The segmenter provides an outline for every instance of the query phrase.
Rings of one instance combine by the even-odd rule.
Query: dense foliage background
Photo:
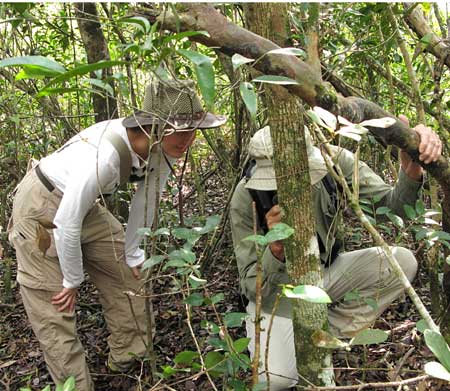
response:
[[[171,235],[162,234],[156,238],[167,253],[186,243],[196,258],[186,268],[160,264],[153,268],[154,309],[157,318],[155,344],[155,368],[162,378],[161,383],[179,389],[245,388],[249,367],[243,330],[236,274],[227,224],[227,211],[231,192],[241,174],[247,142],[254,131],[265,124],[265,111],[258,97],[263,91],[261,83],[249,83],[255,76],[249,66],[189,40],[189,36],[205,32],[176,33],[163,30],[150,15],[176,11],[177,4],[85,3],[0,3],[0,130],[0,254],[2,330],[0,334],[1,381],[7,389],[15,390],[26,385],[41,389],[49,381],[42,358],[25,317],[14,280],[15,270],[14,252],[8,244],[6,231],[15,187],[23,176],[30,158],[39,159],[57,148],[77,132],[99,120],[126,116],[141,106],[145,86],[152,77],[178,76],[197,80],[205,103],[215,112],[229,115],[227,125],[219,131],[203,131],[186,160],[177,166],[178,178],[173,178],[163,200],[160,227],[177,228],[181,222],[188,231],[171,231]],[[322,75],[343,95],[362,96],[396,115],[405,114],[413,124],[425,122],[441,135],[446,155],[449,150],[449,120],[450,97],[446,92],[449,85],[448,62],[450,24],[446,8],[434,3],[416,3],[411,7],[396,3],[327,3],[320,6],[315,28],[319,33],[319,46]],[[415,327],[418,317],[406,299],[380,320],[380,327],[391,332],[388,343],[355,348],[351,353],[337,353],[335,362],[338,384],[379,381],[396,382],[421,374],[429,353]],[[433,224],[424,224],[425,208],[439,212],[442,194],[434,181],[426,183],[425,204],[416,205],[412,223],[376,221],[384,212],[372,210],[370,200],[363,201],[387,239],[407,246],[416,252],[422,270],[415,286],[438,321],[447,305],[439,283],[449,238],[439,228],[439,215],[433,215]],[[106,333],[95,291],[88,282],[83,290],[80,302],[80,332],[88,349],[91,366],[96,372],[99,389],[108,389],[116,378],[103,369]],[[388,181],[394,181],[398,165],[386,150],[370,134],[361,141],[361,158]],[[305,33],[315,7],[308,3],[291,3],[289,10],[291,35],[289,46],[305,49],[308,44]],[[371,245],[371,239],[356,222],[345,233],[347,249]],[[239,3],[216,6],[234,23],[245,26],[244,8]],[[129,194],[123,190],[109,204],[125,220]],[[143,373],[129,375],[143,387],[150,387],[149,362],[143,362]],[[432,31],[424,35],[408,17],[417,9],[423,14],[423,22]],[[445,390],[443,383],[421,379],[409,387]],[[193,270],[204,290],[194,292],[195,284],[187,277]],[[342,143],[351,150],[357,145],[343,138]],[[440,233],[416,236],[425,225],[427,231]],[[190,228],[204,226],[201,237]],[[443,44],[447,51],[435,53]],[[350,211],[345,211],[349,220],[353,218]]]

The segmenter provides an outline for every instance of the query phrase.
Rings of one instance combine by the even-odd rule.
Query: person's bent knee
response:
[[[397,261],[410,282],[414,279],[417,272],[418,266],[417,261],[414,255],[410,250],[403,247],[393,247],[393,253]]]

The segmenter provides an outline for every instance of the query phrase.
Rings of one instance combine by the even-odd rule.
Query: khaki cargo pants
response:
[[[324,270],[324,287],[334,304],[328,309],[328,316],[330,331],[333,335],[340,337],[351,337],[360,331],[373,325],[375,321],[390,304],[404,292],[404,288],[392,270],[383,252],[378,247],[374,247],[340,254],[330,267]],[[268,368],[270,376],[270,391],[276,391],[287,390],[296,385],[298,377],[296,363],[293,326],[290,318],[275,316],[273,322],[269,343],[268,362]],[[417,269],[417,262],[411,251],[401,247],[392,247],[393,254],[410,281],[414,279]],[[271,314],[262,311],[260,347],[260,355],[261,359],[259,382],[266,382],[264,359],[266,352],[267,332]],[[246,321],[247,336],[251,339],[249,345],[250,354],[253,358],[255,346],[255,305],[252,301],[248,303],[247,310],[249,316]],[[353,292],[355,297],[344,301],[344,296],[349,292]]]
[[[51,302],[52,296],[61,291],[63,278],[57,257],[52,230],[47,230],[51,240],[49,247],[44,255],[37,243],[37,233],[42,227],[41,222],[52,222],[63,194],[56,189],[51,192],[41,183],[34,170],[30,170],[20,184],[14,200],[11,224],[9,228],[9,238],[16,251],[18,264],[17,279],[20,284],[20,290],[25,308],[35,334],[40,343],[48,369],[55,383],[60,384],[71,375],[75,376],[77,389],[81,391],[92,391],[94,387],[86,361],[84,350],[77,335],[75,312],[58,312]],[[145,311],[143,298],[125,295],[125,291],[136,289],[140,284],[132,275],[131,271],[124,261],[124,234],[121,223],[105,208],[96,202],[84,219],[81,238],[84,268],[97,288],[104,315],[110,335],[108,339],[110,364],[120,370],[126,370],[131,366],[133,358],[129,352],[142,357],[145,353]],[[132,305],[135,318],[130,307],[130,300]]]

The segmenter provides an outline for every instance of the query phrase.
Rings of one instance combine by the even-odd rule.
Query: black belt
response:
[[[38,164],[35,168],[35,171],[37,176],[40,180],[41,182],[46,188],[49,192],[54,192],[52,191],[56,188],[54,186],[43,173],[41,170],[39,165]]]

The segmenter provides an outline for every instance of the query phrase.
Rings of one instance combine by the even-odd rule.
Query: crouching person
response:
[[[382,250],[376,247],[341,253],[339,243],[335,238],[337,206],[336,197],[337,185],[327,170],[319,149],[313,146],[307,136],[307,150],[312,189],[312,198],[318,239],[324,274],[324,288],[333,301],[328,312],[331,333],[340,337],[350,337],[365,328],[370,327],[377,318],[403,291],[403,287],[392,270]],[[258,219],[259,230],[268,229],[282,221],[280,208],[274,198],[278,187],[272,163],[273,150],[269,127],[265,127],[254,134],[249,145],[249,156],[254,160],[236,189],[231,202],[231,223],[234,249],[238,265],[242,293],[248,298],[247,311],[249,315],[246,325],[247,335],[251,340],[248,348],[253,357],[255,342],[255,288],[257,255],[254,242],[242,240],[253,234],[253,200],[257,208],[263,203],[262,199],[272,199],[274,205]],[[388,185],[364,163],[359,164],[360,198],[381,197],[380,205],[386,205],[396,214],[404,217],[403,204],[415,204],[422,182],[422,168],[411,160],[408,154],[401,152],[401,170],[397,183],[393,186]],[[297,379],[293,326],[291,316],[292,311],[289,299],[282,298],[276,311],[271,333],[268,357],[268,368],[270,376],[270,390],[285,390],[296,385]],[[276,295],[280,290],[279,285],[290,283],[286,270],[283,246],[282,242],[273,242],[265,250],[261,257],[262,272],[261,357],[265,357],[267,332]],[[420,125],[416,129],[420,137],[420,159],[427,163],[434,161],[440,156],[442,147],[439,138],[427,127]],[[418,263],[410,250],[400,247],[392,247],[393,253],[410,281],[415,277]],[[354,156],[350,151],[335,146],[339,164],[348,182],[352,179]],[[358,292],[358,300],[343,301],[345,294],[353,290]],[[266,382],[265,366],[261,365],[260,382]],[[365,299],[374,299],[377,304],[375,309],[370,306]]]
[[[128,117],[100,122],[79,133],[58,150],[43,159],[29,171],[19,185],[14,200],[9,238],[16,251],[18,266],[17,277],[24,306],[35,334],[40,343],[50,375],[56,384],[61,384],[68,376],[75,376],[77,390],[92,391],[94,387],[86,361],[84,350],[77,335],[75,310],[78,290],[84,279],[84,269],[97,288],[110,335],[108,339],[109,350],[108,365],[114,371],[126,371],[134,364],[130,351],[140,358],[146,354],[145,311],[144,298],[125,294],[139,287],[139,268],[144,260],[143,250],[139,247],[142,237],[136,233],[139,227],[152,225],[158,180],[162,191],[171,170],[171,164],[185,153],[194,140],[197,128],[214,128],[224,124],[226,118],[204,111],[191,81],[152,81],[146,88],[143,109]],[[97,201],[100,196],[113,193],[119,185],[129,181],[137,182],[137,190],[132,199],[126,234],[117,219]],[[149,188],[147,201],[145,195],[144,180],[146,176]],[[143,213],[146,201],[148,210],[147,217]]]

